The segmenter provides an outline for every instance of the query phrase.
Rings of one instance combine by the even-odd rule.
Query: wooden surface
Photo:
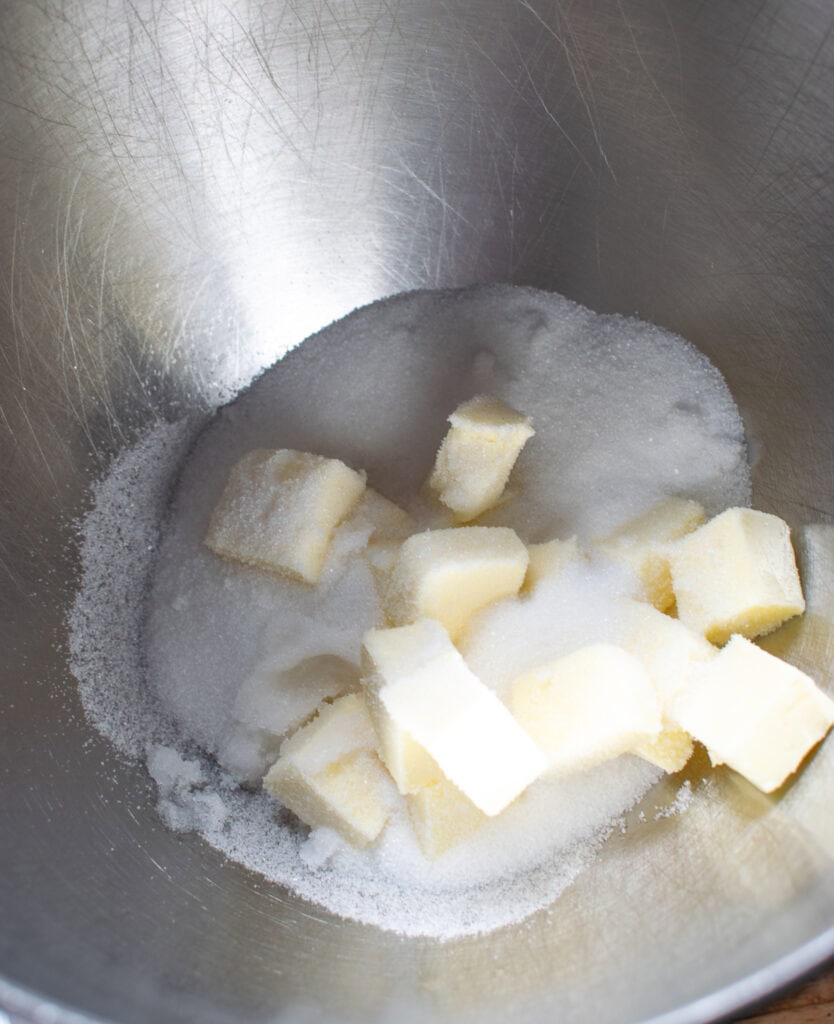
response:
[[[830,968],[826,973],[796,989],[791,995],[777,1000],[749,1016],[739,1019],[745,1024],[834,1024],[834,968]]]

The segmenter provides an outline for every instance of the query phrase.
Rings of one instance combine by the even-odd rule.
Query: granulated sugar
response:
[[[148,764],[159,787],[159,811],[171,828],[198,831],[224,854],[335,913],[406,935],[449,938],[492,930],[516,922],[552,902],[590,861],[618,820],[653,785],[660,773],[635,757],[625,757],[559,783],[538,781],[501,818],[491,820],[479,832],[432,863],[424,859],[402,809],[390,822],[380,841],[368,851],[357,851],[330,829],[307,830],[276,813],[276,803],[262,792],[247,793],[214,772],[187,758],[178,763],[175,749],[155,747]]]
[[[161,427],[115,464],[85,525],[84,580],[71,620],[74,667],[91,720],[124,752],[146,751],[165,820],[174,828],[195,829],[229,856],[336,913],[406,934],[448,937],[507,925],[550,903],[587,863],[619,817],[649,790],[659,772],[639,759],[625,757],[564,781],[536,783],[506,812],[431,864],[421,855],[401,808],[375,847],[356,852],[329,830],[309,832],[253,786],[277,754],[280,733],[305,720],[322,698],[356,684],[362,632],[382,621],[371,570],[356,554],[369,529],[360,519],[341,526],[317,588],[221,561],[201,545],[209,518],[232,464],[250,448],[293,448],[334,457],[368,473],[368,485],[404,507],[420,529],[445,523],[444,514],[421,493],[452,409],[475,393],[491,394],[532,417],[536,432],[515,466],[507,499],[479,522],[512,526],[526,542],[601,535],[669,495],[699,499],[710,513],[749,502],[750,483],[739,416],[719,372],[687,342],[655,327],[620,317],[598,316],[553,294],[499,286],[454,292],[412,293],[360,310],[305,342],[214,418],[188,455],[158,545],[156,541],[168,484],[189,435],[188,427]],[[530,599],[526,623],[541,622],[541,641],[510,643],[512,609],[483,612],[463,651],[475,673],[502,694],[517,667],[611,635],[617,600],[632,583],[612,568],[585,564]]]
[[[188,418],[176,424],[159,422],[138,443],[114,460],[106,477],[93,488],[94,505],[82,521],[81,582],[68,618],[70,667],[78,682],[86,714],[95,727],[123,753],[133,756],[141,754],[149,742],[175,734],[144,679],[143,622],[150,570],[159,539],[160,524],[174,476],[195,433],[196,424]]]
[[[518,676],[587,644],[618,641],[626,626],[624,597],[629,595],[635,583],[620,567],[609,564],[599,565],[578,559],[560,574],[539,584],[533,593],[523,602],[503,601],[489,606],[472,619],[459,645],[467,664],[479,678],[497,692],[502,699],[508,700],[510,685]]]
[[[678,790],[674,801],[668,806],[659,808],[654,815],[654,820],[658,821],[684,813],[691,804],[694,798],[694,792],[692,788],[690,780],[686,779]]]

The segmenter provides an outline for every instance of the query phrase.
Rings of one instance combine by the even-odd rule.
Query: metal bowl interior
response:
[[[366,302],[405,289],[502,280],[556,290],[597,310],[635,314],[680,332],[707,353],[724,373],[743,412],[754,459],[755,504],[789,520],[797,539],[810,612],[767,642],[830,688],[834,683],[834,352],[830,326],[834,319],[834,12],[819,0],[756,3],[468,0],[411,4],[385,0],[167,4],[25,2],[2,6],[0,201],[0,465],[0,653],[3,683],[0,1003],[12,1018],[70,1020],[73,1013],[116,1021],[415,1020],[698,1021],[730,1013],[834,954],[834,744],[824,745],[795,783],[768,799],[725,774],[682,815],[610,841],[598,860],[555,905],[519,927],[446,945],[403,939],[331,918],[222,858],[200,840],[163,829],[144,769],[120,759],[86,722],[67,665],[65,614],[78,578],[76,518],[89,504],[89,487],[114,455],[154,418],[210,408],[314,330]]]

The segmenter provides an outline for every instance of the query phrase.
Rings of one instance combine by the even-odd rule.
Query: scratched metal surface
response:
[[[493,937],[444,945],[404,941],[331,919],[222,860],[201,842],[160,828],[141,769],[121,763],[85,723],[65,663],[63,615],[77,572],[72,519],[84,505],[87,485],[147,420],[211,406],[316,328],[366,301],[406,288],[501,280],[553,288],[597,309],[636,313],[684,333],[719,363],[738,398],[754,445],[756,504],[788,517],[799,536],[811,614],[770,642],[831,686],[834,476],[834,274],[834,12],[826,0],[666,0],[359,0],[353,1],[18,0],[0,6],[0,655],[3,684],[0,756],[0,1005],[12,1020],[70,1020],[73,1013],[126,1022],[353,1020],[694,1021],[720,1016],[784,983],[834,952],[834,751],[829,744],[779,801],[756,796],[726,776],[682,818],[657,820],[642,841],[619,836],[550,914]]]

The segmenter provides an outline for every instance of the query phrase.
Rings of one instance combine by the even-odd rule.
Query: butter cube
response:
[[[560,575],[567,566],[583,557],[576,536],[565,540],[555,539],[547,542],[528,545],[529,563],[522,590],[529,592],[535,589],[543,580]]]
[[[377,588],[382,594],[402,540],[415,531],[416,525],[408,512],[370,487],[367,487],[349,515],[336,532],[332,547],[335,553],[348,557],[359,552],[365,557],[372,571]]]
[[[385,603],[388,619],[394,625],[404,625],[423,617],[433,618],[441,622],[453,640],[458,640],[472,614],[494,601],[517,594],[525,577],[528,564],[527,549],[512,529],[501,527],[462,527],[427,531],[412,536],[403,542],[392,572]]]
[[[210,521],[204,544],[220,556],[254,566],[292,575],[314,584],[320,576],[334,529],[347,515],[365,490],[365,476],[351,469],[339,460],[292,450],[257,449],[249,452],[234,465]]]
[[[414,532],[415,524],[410,515],[398,505],[368,488],[364,497],[368,499],[364,510],[373,527],[367,543],[366,556],[377,580],[378,587],[382,589],[386,586],[402,542]]]
[[[419,743],[390,716],[379,698],[379,692],[384,687],[387,675],[397,672],[398,659],[402,656],[410,656],[411,644],[419,646],[423,631],[406,629],[392,630],[376,630],[366,635],[361,654],[361,682],[366,695],[368,708],[378,741],[379,754],[401,794],[411,794],[442,779],[444,775],[437,763]],[[415,651],[414,657],[419,657],[419,651]]]
[[[752,638],[771,631],[788,619],[803,612],[805,605],[787,524],[776,516],[745,508],[730,508],[671,547],[670,565],[679,619],[717,645],[723,644],[733,632]]]
[[[678,772],[693,754],[693,739],[680,726],[673,713],[675,697],[687,686],[696,667],[718,654],[717,649],[700,634],[691,630],[678,620],[659,611],[650,604],[630,600],[625,607],[624,626],[621,645],[640,661],[654,685],[660,704],[663,726],[657,738],[638,744],[634,749],[635,753],[668,772]]]
[[[702,665],[691,685],[677,698],[675,711],[678,719],[689,732],[706,746],[713,764],[727,764],[765,792],[774,791],[794,772],[807,753],[823,738],[834,723],[834,703],[801,671],[771,655],[741,636],[735,635],[716,657]]]
[[[336,542],[347,553],[363,549],[374,541],[401,542],[415,530],[416,525],[409,514],[399,506],[370,487],[366,487],[361,496],[338,529]]]
[[[516,719],[547,757],[547,774],[563,775],[583,770],[631,750],[639,742],[650,740],[659,733],[662,724],[655,688],[639,661],[623,649],[610,644],[601,643],[586,646],[523,675],[513,682],[511,694],[511,709]]]
[[[393,789],[389,777],[375,752],[377,739],[362,694],[352,693],[322,706],[316,717],[282,744],[279,757],[264,778],[264,786],[304,822],[313,828],[327,826],[338,832],[354,846],[364,846],[376,840],[389,818]]]
[[[364,533],[368,540],[374,539],[395,540],[402,541],[413,531],[415,525],[409,513],[395,503],[370,487],[366,487],[344,526]]]
[[[529,419],[496,398],[485,396],[478,396],[459,405],[449,418],[451,426],[439,449],[429,486],[462,523],[470,521],[496,504],[503,492],[512,469],[524,444],[535,434]]]
[[[694,743],[690,734],[682,729],[671,727],[664,724],[660,732],[652,739],[643,741],[635,745],[631,752],[669,773],[675,773],[683,769],[694,753]]]
[[[489,819],[455,786],[447,780],[441,779],[437,782],[426,786],[406,798],[412,826],[424,854],[430,859],[436,859],[448,849],[465,839]]]
[[[545,758],[494,693],[473,674],[439,622],[425,618],[407,627],[369,631],[364,638],[367,671],[362,680],[377,724],[382,755],[392,774],[399,772],[396,762],[389,761],[391,738],[405,734],[435,762],[442,774],[429,782],[447,778],[486,815],[497,815],[543,771]],[[402,754],[394,742],[397,757]]]
[[[596,545],[608,558],[628,565],[637,577],[647,600],[662,612],[673,606],[674,598],[670,569],[668,544],[684,536],[703,524],[706,520],[703,507],[695,501],[673,498],[659,503],[644,514],[626,523]]]
[[[695,668],[718,653],[718,649],[706,640],[701,633],[695,632],[679,620],[666,615],[647,603],[636,601],[626,601],[622,610],[621,645],[642,663],[655,687],[665,713],[669,709],[678,692],[685,688]]]

